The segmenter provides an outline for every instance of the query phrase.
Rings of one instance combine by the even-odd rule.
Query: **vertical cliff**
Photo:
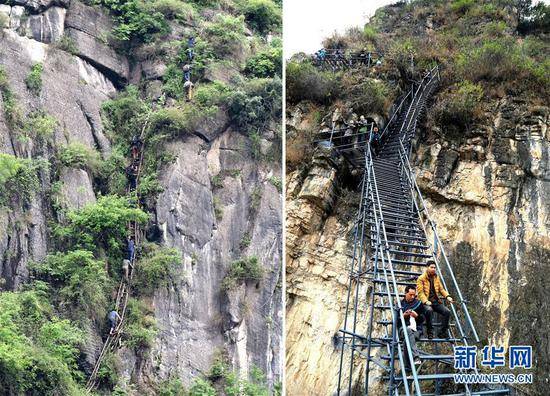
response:
[[[115,198],[125,195],[124,167],[128,165],[129,140],[144,129],[144,169],[139,189],[146,220],[142,222],[148,241],[141,251],[128,321],[119,348],[107,358],[100,373],[99,392],[133,394],[181,394],[185,388],[196,394],[242,385],[260,392],[273,392],[280,382],[282,325],[281,244],[281,82],[280,5],[272,2],[129,2],[84,4],[78,1],[4,1],[0,5],[0,176],[1,189],[1,301],[10,333],[0,337],[0,386],[4,394],[22,394],[32,389],[42,393],[80,394],[108,331],[106,318],[120,275],[126,221],[143,216],[131,209],[132,203]],[[197,38],[192,73],[196,96],[190,103],[185,100],[181,67],[186,63],[189,36]],[[237,270],[244,261],[258,270],[255,279]],[[33,299],[35,323],[30,325],[25,303]],[[30,372],[43,373],[34,384]],[[258,19],[255,6],[265,11]],[[85,276],[80,270],[96,268]]]

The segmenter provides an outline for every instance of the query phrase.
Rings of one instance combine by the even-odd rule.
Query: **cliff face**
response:
[[[147,354],[136,354],[133,348],[123,347],[116,352],[120,360],[118,387],[129,392],[154,392],[162,381],[177,378],[188,388],[198,377],[208,373],[217,356],[225,355],[230,368],[234,368],[242,378],[248,378],[253,365],[265,373],[269,389],[278,383],[281,375],[282,302],[281,283],[281,196],[273,180],[280,180],[280,160],[259,161],[250,154],[250,141],[245,130],[232,126],[223,109],[217,116],[197,127],[197,134],[176,137],[162,147],[173,159],[159,171],[161,191],[149,211],[158,233],[154,240],[164,246],[177,248],[181,252],[182,261],[166,287],[161,287],[145,302],[152,311],[158,331]],[[23,140],[12,124],[12,105],[0,96],[0,152],[20,158],[43,159],[51,165],[40,170],[38,187],[28,203],[13,199],[0,209],[1,291],[19,291],[29,280],[29,263],[42,261],[56,246],[51,224],[63,221],[63,213],[95,202],[100,193],[95,177],[86,167],[67,167],[56,161],[60,147],[77,142],[100,154],[100,160],[108,160],[112,153],[112,138],[106,134],[100,108],[106,100],[115,98],[128,81],[159,91],[167,68],[164,60],[122,55],[107,40],[115,25],[105,10],[75,1],[10,1],[0,4],[0,21],[5,26],[0,31],[0,65],[8,79],[1,84],[15,95],[18,110],[25,119],[37,111],[56,119],[52,137],[43,140],[37,135]],[[246,256],[256,256],[265,274],[260,281],[239,283],[235,289],[224,291],[221,284],[233,261]],[[102,323],[88,331],[84,358],[89,368],[93,365],[101,349]],[[278,144],[277,127],[272,121],[261,132],[262,155]],[[35,64],[42,64],[40,93],[32,92],[27,81]],[[173,28],[170,39],[179,40],[196,34],[195,27]],[[236,72],[222,69],[217,72],[222,77]]]
[[[451,263],[481,339],[481,345],[532,345],[536,362],[533,370],[535,385],[519,389],[527,394],[544,395],[548,386],[549,349],[546,334],[549,329],[542,313],[549,302],[543,291],[549,285],[544,274],[549,268],[549,163],[548,108],[545,95],[526,88],[528,79],[517,80],[524,91],[507,88],[508,79],[491,80],[490,73],[476,81],[484,87],[484,94],[465,126],[457,119],[441,120],[441,108],[453,106],[447,99],[456,87],[457,60],[452,35],[462,31],[472,22],[468,18],[479,18],[476,30],[462,34],[462,46],[473,36],[478,46],[485,41],[484,24],[489,22],[475,4],[460,16],[445,2],[421,2],[382,8],[365,30],[374,28],[378,33],[375,45],[386,50],[381,76],[392,84],[401,84],[399,77],[411,72],[399,59],[399,48],[403,41],[420,61],[435,60],[445,65],[442,84],[432,101],[428,115],[419,125],[411,160],[419,184]],[[287,386],[291,394],[319,394],[335,390],[338,372],[339,351],[333,337],[343,325],[350,258],[353,218],[358,205],[358,192],[350,181],[349,169],[343,164],[327,161],[318,153],[304,160],[296,146],[307,147],[320,129],[318,112],[327,121],[336,113],[334,107],[352,109],[357,98],[345,96],[337,104],[294,103],[287,111],[287,152],[297,154],[287,165],[287,358]],[[359,45],[350,36],[331,40],[353,50]],[[381,394],[385,391],[372,380],[373,394]],[[540,47],[539,59],[548,59],[547,47]],[[477,53],[473,50],[462,50],[470,59]],[[502,18],[510,26],[509,13],[503,12]],[[491,39],[497,44],[503,36]],[[439,40],[447,40],[441,48]]]

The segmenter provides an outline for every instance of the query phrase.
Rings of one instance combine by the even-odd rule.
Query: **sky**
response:
[[[284,43],[285,57],[288,58],[298,52],[312,53],[319,49],[323,39],[336,31],[343,33],[349,28],[355,26],[363,26],[379,7],[396,2],[396,0],[292,0],[284,2]]]
[[[349,28],[355,26],[363,26],[377,9],[385,5],[395,3],[397,0],[285,0],[284,5],[284,44],[285,58],[289,58],[297,52],[313,53],[321,47],[321,41],[336,31],[343,33]],[[543,0],[548,5],[550,0]]]

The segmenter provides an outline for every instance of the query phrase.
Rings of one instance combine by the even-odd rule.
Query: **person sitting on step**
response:
[[[443,304],[442,299],[445,299],[451,303],[454,301],[443,287],[436,270],[436,262],[432,259],[427,260],[427,268],[423,274],[418,277],[417,282],[418,297],[424,306],[426,319],[427,335],[429,339],[433,338],[433,330],[432,319],[434,311],[441,315],[442,321],[440,330],[437,334],[438,338],[447,338],[448,327],[451,311]]]
[[[417,348],[416,342],[420,337],[422,333],[422,325],[425,320],[423,304],[417,299],[416,290],[416,286],[412,285],[407,285],[405,288],[405,295],[401,302],[401,307],[407,328],[408,337],[415,365],[419,365],[421,363],[419,358],[420,354]],[[405,366],[407,370],[410,370],[409,356],[408,355],[404,338],[404,332],[399,318],[397,318],[397,323],[399,331],[399,336],[403,343],[403,351]]]

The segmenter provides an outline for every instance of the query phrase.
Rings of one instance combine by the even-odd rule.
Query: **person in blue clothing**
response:
[[[184,80],[186,81],[190,81],[190,77],[191,65],[189,64],[185,64],[182,69],[184,74]]]
[[[109,312],[108,317],[110,325],[110,331],[109,335],[112,335],[121,319],[120,315],[115,311],[117,310],[111,310],[113,311]]]
[[[188,46],[189,48],[193,48],[195,44],[195,37],[189,37],[188,40]]]
[[[133,237],[134,236],[128,236],[127,239],[127,252],[128,254],[127,259],[132,263],[135,257],[135,243]]]
[[[194,51],[192,47],[188,48],[187,47],[186,53],[187,51],[188,60],[191,62],[193,60],[194,56]]]

